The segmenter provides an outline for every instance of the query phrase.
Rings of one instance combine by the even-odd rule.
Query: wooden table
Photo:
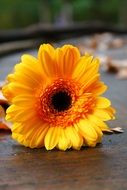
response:
[[[71,150],[64,152],[56,150],[51,151],[47,151],[44,149],[32,149],[26,148],[18,144],[11,139],[11,134],[2,132],[0,132],[0,190],[59,190],[57,189],[66,190],[127,190],[127,122],[127,81],[117,80],[113,74],[102,73],[102,77],[105,82],[109,85],[109,90],[105,95],[111,99],[113,104],[117,110],[117,120],[109,122],[111,127],[121,127],[124,129],[124,133],[115,135],[104,136],[103,143],[95,148],[86,148],[79,151]],[[5,69],[8,73],[9,67],[5,67],[7,63],[7,60],[1,60],[1,72]],[[10,63],[10,69],[14,62],[10,59],[9,65]],[[5,72],[0,79],[3,79]]]

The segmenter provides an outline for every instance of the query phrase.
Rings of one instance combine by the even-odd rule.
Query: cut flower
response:
[[[48,151],[56,147],[61,150],[65,150],[70,148],[79,149],[83,146],[89,146],[93,147],[102,141],[103,131],[110,130],[104,121],[114,119],[115,110],[111,106],[110,101],[106,98],[99,96],[104,93],[107,87],[104,83],[100,81],[99,66],[99,60],[88,54],[81,56],[78,49],[71,45],[64,45],[63,47],[54,49],[50,44],[44,44],[39,47],[38,58],[28,55],[23,55],[20,63],[15,66],[13,74],[9,74],[7,78],[8,82],[3,88],[3,95],[10,101],[11,105],[7,110],[6,120],[13,122],[12,131],[12,137],[20,143],[27,147],[36,148],[45,146]]]

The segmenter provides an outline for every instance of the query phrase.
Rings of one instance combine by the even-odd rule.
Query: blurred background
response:
[[[75,22],[97,22],[102,23],[108,25],[112,25],[110,24],[116,25],[120,27],[126,27],[127,25],[127,16],[126,12],[127,2],[126,0],[12,0],[14,1],[8,0],[0,0],[0,29],[9,29],[27,27],[27,26],[39,23],[46,24],[52,24],[61,26],[62,25],[66,25]]]

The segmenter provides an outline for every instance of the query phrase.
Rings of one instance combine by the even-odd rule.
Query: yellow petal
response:
[[[93,93],[97,95],[101,95],[102,94],[107,90],[107,86],[105,85],[103,85],[105,84],[100,82],[98,85],[93,87],[92,90],[93,88],[92,93]]]
[[[21,64],[17,64],[15,67],[15,68],[17,75],[22,76],[22,77],[18,79],[17,77],[17,79],[18,81],[23,80],[23,77],[26,79],[26,78],[30,79],[34,82],[36,83],[40,82],[44,78],[42,74],[38,68],[38,64],[36,64],[36,67],[33,67],[32,63],[31,65],[27,64],[27,65],[23,63],[19,63]],[[15,73],[13,74],[14,76],[13,78],[16,80]],[[23,76],[22,75],[23,73]]]
[[[44,145],[44,139],[46,135],[49,128],[47,125],[43,126],[44,125],[41,126],[37,125],[35,130],[33,130],[32,134],[31,132],[32,135],[30,139],[29,138],[25,139],[28,141],[29,145],[29,147],[33,148],[37,148],[45,146]]]
[[[77,124],[81,135],[84,137],[85,141],[86,144],[90,146],[96,146],[96,145],[98,142],[98,136],[94,128],[89,121],[90,120],[85,119],[84,120],[80,120],[78,124]]]
[[[15,81],[14,77],[14,73],[13,75],[12,73],[8,75],[6,79],[8,80],[6,81],[13,82]]]
[[[43,121],[36,118],[31,118],[31,119],[21,123],[16,122],[18,123],[14,122],[16,123],[14,123],[12,128],[12,132],[19,133],[25,136],[31,129],[35,129],[35,130],[39,128],[39,127],[43,128],[45,125],[45,123]]]
[[[44,138],[48,130],[48,125],[46,124],[36,123],[36,125],[35,125],[31,128],[28,129],[30,130],[26,130],[25,128],[28,126],[22,126],[21,124],[17,123],[16,125],[16,122],[13,126],[12,130],[12,134],[13,138],[22,144],[27,147],[33,148],[42,147],[44,146]],[[24,132],[25,129],[26,131],[25,133],[21,133],[20,134],[21,129],[22,127],[23,132]]]
[[[92,84],[96,82],[94,81],[98,81],[100,76],[100,74],[95,74],[94,76],[89,78],[85,83],[82,83],[82,86],[85,92],[86,92],[86,89]],[[88,91],[91,92],[92,94],[92,91]]]
[[[81,135],[80,137],[77,131],[76,131],[74,127],[70,126],[71,127],[67,127],[65,130],[67,138],[69,138],[72,144],[72,147],[75,149],[80,149],[80,147],[81,147],[83,143],[83,138],[82,140]]]
[[[80,57],[81,56],[78,56],[77,52],[77,48],[73,48],[75,47],[71,48],[68,48],[65,54],[64,55],[64,63],[63,67],[64,71],[64,76],[71,76],[72,73],[74,69],[75,65],[75,63],[76,65],[78,61]]]
[[[70,139],[67,138],[65,134],[65,129],[64,128],[60,128],[60,135],[59,139],[58,146],[59,149],[64,151],[69,148],[70,148],[70,143],[71,145]]]
[[[83,84],[88,83],[89,80],[92,80],[90,79],[97,75],[99,76],[98,72],[99,64],[97,61],[95,64],[91,64],[91,66],[83,75],[81,79],[80,77],[80,83],[85,83]]]
[[[91,124],[94,128],[94,129],[96,132],[98,136],[97,141],[97,143],[100,143],[102,141],[102,137],[103,135],[102,131],[96,124],[92,123]]]
[[[38,59],[41,60],[42,56],[44,50],[52,56],[52,58],[53,58],[55,50],[56,49],[52,48],[54,47],[49,44],[44,44],[40,46],[38,53]]]
[[[96,82],[91,83],[89,86],[85,87],[85,91],[88,92],[90,92],[96,95],[101,95],[103,93],[107,90],[107,87],[104,83],[97,80],[94,81]]]
[[[9,101],[13,100],[11,99],[18,95],[20,94],[24,94],[27,93],[31,95],[35,91],[34,88],[30,88],[28,85],[24,85],[20,83],[14,82],[12,82],[7,85],[3,87],[2,91],[4,95],[8,100],[9,98]]]
[[[75,66],[77,63],[80,57],[80,56],[79,52],[77,48],[69,45],[66,45],[61,48],[57,48],[55,52],[55,58],[57,65],[58,69],[57,74],[57,76],[61,78],[61,77],[70,78],[75,67]]]
[[[73,73],[72,76],[73,79],[80,80],[84,75],[87,69],[89,63],[90,65],[91,62],[93,57],[92,56],[88,57],[84,56],[82,57],[81,57],[77,64]]]
[[[93,114],[102,120],[105,121],[112,119],[114,118],[108,113],[109,112],[104,109],[96,109]]]
[[[35,145],[33,146],[38,147],[39,147],[39,148],[43,146],[44,146],[44,139],[46,135],[49,128],[47,125],[46,127],[40,128],[40,130],[36,136],[34,140]]]
[[[55,77],[56,77],[56,72],[57,66],[55,61],[54,60],[55,51],[53,47],[51,45],[47,44],[44,44],[40,46],[38,56],[39,62],[41,65],[43,74],[50,78]]]
[[[108,113],[112,119],[115,119],[114,113],[115,115],[116,111],[113,107],[109,106],[111,107],[105,108],[106,113],[107,111]]]
[[[24,94],[16,96],[13,100],[13,104],[17,105],[18,106],[25,107],[26,106],[30,106],[32,109],[32,106],[35,107],[35,103],[36,103],[35,97],[31,94],[32,95],[27,94]]]
[[[60,133],[59,127],[50,127],[49,130],[48,130],[44,140],[44,143],[47,150],[50,150],[54,148],[55,146],[56,148],[57,143],[58,145],[59,135],[59,131]]]
[[[98,97],[96,100],[96,107],[99,108],[106,108],[110,106],[111,104],[111,102],[106,98],[102,97]]]
[[[26,69],[27,67],[29,71],[30,70],[34,73],[39,73],[40,75],[39,65],[38,67],[39,62],[38,64],[38,59],[37,59],[34,57],[30,55],[26,54],[24,54],[21,58],[22,65],[24,65]]]
[[[14,93],[12,88],[11,88],[10,84],[6,85],[2,87],[2,92],[5,98],[6,98],[10,103],[12,99],[15,95],[15,93]]]
[[[84,56],[86,57],[82,57],[80,61],[77,65],[77,67],[74,72],[72,77],[76,80],[80,82],[84,87],[85,88],[86,88],[98,79],[99,76],[98,71],[99,65],[99,61],[95,60],[97,59],[92,60],[92,57]]]
[[[9,114],[7,114],[6,119],[10,121],[13,121],[13,119],[17,122],[26,122],[27,120],[31,120],[31,118],[37,118],[36,113],[37,112],[33,111],[31,113],[31,109],[25,109],[27,110],[22,110],[17,112],[16,114],[16,111],[14,115],[13,113],[13,116]]]
[[[56,76],[62,78],[64,75],[64,68],[63,70],[64,62],[64,54],[62,50],[60,49],[62,48],[57,48],[55,52],[55,56],[54,60],[57,66],[56,65],[56,69],[55,73],[56,71]]]
[[[24,142],[25,140],[24,141],[24,136],[18,133],[12,133],[12,138],[17,141],[21,144],[25,146],[26,146]]]
[[[22,126],[22,124],[18,123],[15,122],[12,126],[11,131],[18,134],[19,133],[20,133]]]
[[[43,77],[41,77],[38,75],[39,76],[33,75],[32,75],[30,71],[29,73],[26,69],[24,72],[24,70],[21,65],[21,69],[19,69],[16,73],[12,74],[14,75],[14,80],[20,82],[18,83],[22,83],[28,85],[30,87],[35,87],[35,86],[40,84],[41,81],[43,81]],[[28,73],[25,72],[26,70],[27,72]],[[17,66],[18,68],[18,65]]]
[[[109,130],[109,127],[100,119],[94,115],[88,115],[87,117],[91,122],[96,124],[102,131]]]

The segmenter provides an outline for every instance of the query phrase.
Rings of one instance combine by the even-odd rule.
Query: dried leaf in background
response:
[[[6,114],[6,110],[9,105],[8,101],[6,100],[2,93],[2,85],[5,83],[1,82],[0,83],[0,131],[2,129],[6,130],[10,130],[11,124],[11,123],[6,121],[5,118]]]

